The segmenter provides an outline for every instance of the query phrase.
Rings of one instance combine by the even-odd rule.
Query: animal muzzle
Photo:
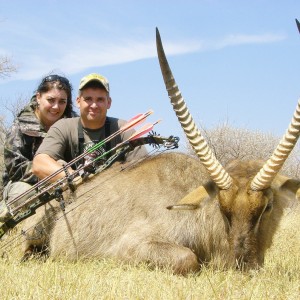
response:
[[[247,271],[251,269],[255,269],[259,268],[261,264],[258,253],[257,243],[256,239],[248,235],[240,235],[240,236],[233,238],[231,244],[230,242],[231,247],[232,261],[235,268],[240,270],[243,271]]]

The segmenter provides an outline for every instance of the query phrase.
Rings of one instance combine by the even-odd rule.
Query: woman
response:
[[[0,204],[0,222],[5,221],[7,212],[5,201],[8,207],[18,207],[29,195],[16,202],[12,200],[18,195],[24,192],[37,182],[37,177],[31,173],[32,160],[36,151],[41,143],[49,128],[58,120],[64,117],[69,118],[77,115],[72,108],[72,86],[66,78],[58,75],[50,75],[43,78],[29,104],[23,108],[16,118],[6,137],[6,141],[4,147],[4,159],[5,169],[3,175],[3,183],[4,187],[3,196],[3,200]]]

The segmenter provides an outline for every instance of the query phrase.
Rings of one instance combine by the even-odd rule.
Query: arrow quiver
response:
[[[152,132],[146,137],[137,138],[137,139],[126,142],[116,149],[115,153],[109,157],[106,161],[95,170],[94,174],[92,174],[85,172],[85,166],[81,166],[71,174],[68,172],[67,168],[63,167],[66,175],[64,178],[52,183],[48,181],[43,182],[40,186],[38,182],[36,186],[36,194],[28,199],[21,205],[13,210],[15,211],[12,217],[0,226],[0,240],[6,232],[15,227],[18,223],[35,214],[36,209],[54,199],[60,202],[61,209],[65,210],[65,204],[63,196],[63,192],[69,188],[73,193],[77,187],[86,181],[95,174],[98,174],[110,167],[115,162],[126,155],[128,153],[132,151],[137,147],[144,145],[149,145],[155,148],[163,147],[167,150],[178,148],[179,138],[171,136],[167,138],[159,136]],[[94,163],[97,159],[96,157],[95,160],[89,163]]]

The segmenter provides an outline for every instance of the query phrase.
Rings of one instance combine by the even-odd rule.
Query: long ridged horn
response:
[[[210,176],[220,189],[228,189],[232,184],[232,180],[230,176],[218,161],[206,142],[202,136],[193,119],[178,88],[165,55],[160,36],[158,29],[156,27],[156,40],[158,56],[161,70],[167,91],[175,112],[189,142],[195,151],[200,160],[207,170]]]
[[[268,188],[288,157],[295,145],[299,137],[300,129],[300,98],[291,122],[288,129],[271,156],[258,173],[253,179],[250,186],[251,190],[262,190]]]
[[[298,20],[296,19],[295,18],[296,24],[299,32],[300,34],[300,24]]]

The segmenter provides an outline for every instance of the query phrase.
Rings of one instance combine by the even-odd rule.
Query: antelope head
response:
[[[265,237],[274,229],[273,224],[277,208],[273,208],[279,193],[288,189],[295,194],[300,186],[299,181],[279,178],[277,175],[296,143],[299,136],[300,124],[300,100],[298,104],[295,113],[286,133],[267,162],[260,164],[256,162],[233,162],[225,169],[218,161],[197,127],[188,109],[174,78],[165,55],[158,29],[156,29],[156,39],[158,56],[162,74],[169,97],[174,110],[189,142],[211,178],[211,182],[197,188],[177,203],[167,208],[175,210],[194,209],[201,208],[201,202],[206,199],[217,199],[219,208],[224,221],[227,232],[227,237],[233,262],[239,267],[246,268],[255,268],[263,263],[263,254],[266,247]],[[270,185],[275,182],[276,177],[276,190]]]

